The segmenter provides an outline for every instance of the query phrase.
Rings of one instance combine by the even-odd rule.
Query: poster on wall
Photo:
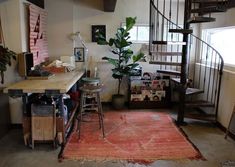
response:
[[[37,65],[49,58],[48,53],[48,45],[46,31],[46,20],[47,14],[45,10],[40,8],[36,6],[31,4],[30,6],[29,4],[29,45],[30,51],[33,55],[33,59],[34,65]]]

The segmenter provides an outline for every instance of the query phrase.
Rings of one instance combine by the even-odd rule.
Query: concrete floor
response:
[[[81,167],[123,167],[140,167],[146,165],[133,164],[125,162],[117,161],[119,162],[111,162],[79,161],[63,161],[62,163],[58,162],[57,156],[60,150],[60,148],[53,150],[50,144],[36,144],[34,151],[24,146],[22,136],[22,130],[19,129],[10,131],[9,133],[0,140],[0,167]],[[186,120],[189,124],[187,126],[183,126],[182,128],[189,138],[201,152],[206,159],[206,161],[198,160],[159,160],[148,166],[155,167],[223,167],[222,163],[230,160],[235,161],[235,141],[229,138],[226,141],[224,138],[224,133],[219,129],[215,126],[209,123],[203,122],[198,121]],[[176,117],[173,114],[172,117]]]

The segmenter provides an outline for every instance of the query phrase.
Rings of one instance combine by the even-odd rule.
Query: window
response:
[[[230,65],[235,65],[235,58],[234,54],[235,50],[234,45],[235,47],[235,27],[228,27],[224,28],[210,29],[203,30],[202,35],[203,35],[203,39],[213,47],[220,53],[224,60],[225,64]]]
[[[130,40],[134,43],[148,43],[149,39],[149,25],[141,24],[138,24],[134,25],[132,29],[130,31]],[[125,27],[125,23],[122,23],[122,27]]]

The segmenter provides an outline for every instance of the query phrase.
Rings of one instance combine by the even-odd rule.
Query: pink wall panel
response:
[[[34,5],[30,5],[29,8],[29,31],[30,29],[29,36],[29,44],[30,52],[33,53],[34,59],[34,65],[37,65],[44,61],[49,57],[48,54],[48,44],[46,36],[46,19],[47,15],[44,9],[42,9]]]

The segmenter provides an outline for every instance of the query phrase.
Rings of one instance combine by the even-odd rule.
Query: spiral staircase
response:
[[[174,90],[178,92],[179,96],[178,102],[179,106],[177,121],[180,124],[184,124],[184,118],[186,117],[203,120],[216,121],[217,119],[219,100],[224,62],[222,57],[218,51],[196,35],[199,34],[197,25],[201,23],[217,21],[212,16],[213,13],[226,12],[228,8],[234,6],[233,2],[229,0],[184,0],[184,2],[177,0],[150,0],[150,37],[149,44],[150,64],[156,65],[157,72],[163,75],[169,75],[174,86]]]

